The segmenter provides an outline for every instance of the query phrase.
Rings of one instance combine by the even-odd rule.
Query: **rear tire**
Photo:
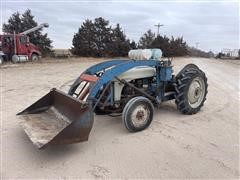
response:
[[[135,97],[128,101],[128,102],[125,106],[122,115],[122,119],[125,126],[128,130],[128,131],[133,132],[141,131],[145,129],[151,124],[153,117],[154,107],[150,100],[144,97],[140,96],[136,97]]]
[[[193,68],[189,68],[180,73],[177,79],[177,81],[175,86],[176,94],[176,98],[175,102],[179,111],[180,111],[184,114],[194,114],[198,112],[200,110],[204,103],[206,99],[207,89],[208,85],[207,83],[207,79],[204,72],[199,69]]]
[[[40,59],[38,55],[36,54],[32,54],[31,59],[33,61],[38,61]]]

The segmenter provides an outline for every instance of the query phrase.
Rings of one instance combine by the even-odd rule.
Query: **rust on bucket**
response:
[[[42,148],[50,144],[69,144],[78,142],[87,141],[93,124],[93,114],[91,110],[91,105],[86,102],[81,101],[56,89],[52,89],[51,91],[36,102],[21,112],[16,115],[21,115],[21,119],[20,123],[28,136],[33,143],[35,145],[39,148]]]

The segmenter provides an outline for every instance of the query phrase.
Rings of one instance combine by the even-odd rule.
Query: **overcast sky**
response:
[[[182,35],[189,45],[194,46],[196,42],[199,42],[199,48],[208,51],[208,50],[219,51],[224,48],[239,48],[239,2],[235,1],[221,1],[181,2],[169,2],[145,1],[137,2],[136,0],[132,1],[91,1],[73,1],[69,2],[68,0],[55,2],[41,1],[34,2],[34,0],[18,1],[14,1],[2,0],[2,21],[6,22],[12,13],[18,11],[22,13],[28,8],[32,10],[32,14],[34,15],[37,22],[45,22],[49,23],[50,27],[44,30],[53,41],[54,48],[70,48],[72,44],[72,38],[82,23],[86,19],[93,19],[100,16],[110,21],[111,26],[115,26],[116,23],[120,23],[128,38],[138,41],[141,35],[149,29],[156,32],[157,28],[153,25],[158,23],[165,24],[160,29],[160,34],[177,37]]]

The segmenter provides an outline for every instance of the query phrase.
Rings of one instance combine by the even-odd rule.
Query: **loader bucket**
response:
[[[91,104],[81,101],[58,90],[52,89],[51,91],[36,102],[21,112],[16,115],[21,115],[21,119],[20,123],[23,127],[24,130],[30,139],[38,148],[42,148],[48,145],[57,144],[68,144],[80,142],[87,141],[93,124],[93,114],[91,110]]]

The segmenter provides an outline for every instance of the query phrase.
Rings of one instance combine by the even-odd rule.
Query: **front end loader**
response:
[[[115,60],[105,61],[94,65],[85,70],[75,81],[70,88],[67,94],[56,89],[52,89],[49,93],[27,108],[17,115],[21,115],[21,124],[34,145],[41,149],[48,145],[61,144],[68,144],[87,141],[94,121],[94,113],[97,115],[107,115],[114,116],[121,115],[124,126],[131,132],[137,132],[145,129],[151,124],[154,114],[154,107],[165,101],[174,100],[179,111],[184,114],[194,114],[198,112],[203,105],[206,99],[207,89],[207,79],[204,72],[195,65],[191,64],[186,65],[177,75],[174,75],[170,60],[164,60],[159,56],[159,53],[155,48],[151,56],[145,57],[144,51],[139,50],[131,54],[136,54],[127,60]],[[153,56],[156,51],[158,56]]]

